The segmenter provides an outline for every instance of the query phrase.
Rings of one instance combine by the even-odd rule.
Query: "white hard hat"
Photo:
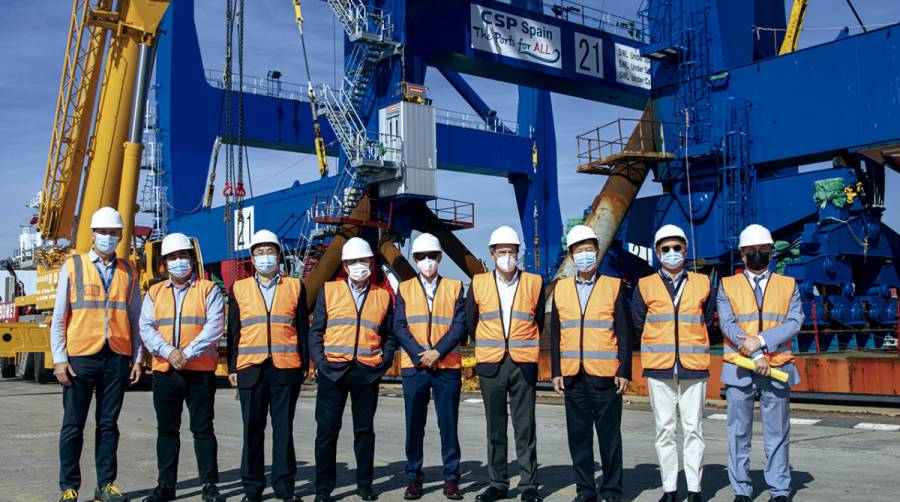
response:
[[[123,228],[123,221],[119,212],[115,209],[111,207],[102,207],[93,214],[91,220],[91,229],[106,228]]]
[[[411,250],[412,254],[430,252],[442,252],[442,249],[439,240],[433,235],[429,233],[422,233],[413,241]]]
[[[575,225],[569,231],[566,238],[566,243],[568,248],[580,242],[592,239],[596,241],[598,239],[593,229],[585,225]]]
[[[509,244],[519,246],[521,245],[518,234],[513,228],[504,225],[499,227],[492,232],[489,242],[489,247],[501,244]]]
[[[687,242],[687,238],[684,232],[680,227],[671,224],[667,224],[658,229],[654,238],[654,247],[661,241],[670,238],[676,238],[680,239],[686,243]]]
[[[161,252],[163,256],[165,256],[171,253],[184,250],[192,250],[193,246],[189,238],[185,235],[181,233],[173,233],[168,235],[163,239]]]
[[[345,242],[341,251],[341,259],[342,261],[373,257],[374,254],[368,242],[361,238],[357,237],[353,237]]]
[[[279,240],[276,234],[268,230],[263,229],[255,232],[251,239],[251,249],[261,244],[273,244],[277,246],[281,251],[281,245]]]
[[[775,244],[769,230],[761,225],[757,224],[750,224],[741,232],[739,240],[739,247],[742,248],[748,246],[771,244]]]

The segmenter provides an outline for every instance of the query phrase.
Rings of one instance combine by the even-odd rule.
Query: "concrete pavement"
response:
[[[898,500],[893,482],[900,459],[900,431],[855,429],[855,424],[875,422],[898,423],[897,418],[805,412],[794,415],[803,420],[792,428],[791,447],[795,500],[857,500],[878,501]],[[2,380],[0,390],[0,501],[54,500],[57,495],[57,445],[61,414],[61,393],[58,386]],[[119,485],[134,500],[147,495],[155,484],[155,419],[149,390],[129,391],[120,420]],[[383,501],[401,500],[405,485],[403,404],[399,386],[384,384],[376,418],[376,447],[375,486]],[[539,476],[547,501],[568,501],[576,496],[566,442],[564,409],[560,399],[544,395],[537,407]],[[653,443],[654,435],[653,417],[642,402],[627,405],[623,417],[625,476],[624,498],[628,500],[656,501],[661,493]],[[242,495],[239,476],[240,451],[242,442],[240,410],[233,389],[221,388],[217,394],[216,417],[222,492],[237,501]],[[484,410],[478,394],[468,394],[461,405],[460,438],[463,454],[461,486],[468,501],[486,486]],[[733,497],[726,474],[727,442],[721,409],[710,408],[704,425],[707,443],[703,493],[708,500],[730,501]],[[297,490],[306,500],[312,500],[315,386],[304,386],[294,427],[298,462]],[[333,495],[356,501],[351,419],[347,408],[338,455],[338,487]],[[200,500],[193,449],[185,411],[178,490],[180,500]],[[440,447],[433,411],[426,432],[426,495],[422,500],[443,500],[440,490]],[[95,484],[93,465],[93,425],[90,420],[85,433],[85,450],[81,461],[84,480],[81,500],[89,500]],[[754,428],[753,476],[756,486],[755,500],[767,501],[761,469],[764,461],[759,423]],[[511,474],[516,472],[512,433],[510,429]]]

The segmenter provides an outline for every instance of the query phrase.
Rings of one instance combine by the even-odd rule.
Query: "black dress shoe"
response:
[[[357,493],[361,500],[366,501],[377,501],[378,497],[373,490],[372,486],[358,486]]]
[[[219,492],[215,484],[211,483],[203,485],[201,498],[202,502],[225,502],[226,498]]]
[[[739,495],[734,498],[733,502],[752,502],[751,498],[747,496]]]
[[[665,492],[659,500],[658,502],[677,502],[677,491],[673,491],[675,492]]]
[[[687,496],[686,502],[702,502],[702,498],[700,493],[698,492],[690,492],[689,490],[688,494],[688,498]]]
[[[622,501],[621,497],[617,496],[603,496],[598,499],[602,502],[620,502]]]
[[[331,496],[330,493],[320,492],[321,493],[316,493],[314,500],[316,502],[331,502],[334,500]]]
[[[770,502],[788,502],[789,500],[787,496],[779,496],[777,497],[772,497],[770,498]]]
[[[257,495],[245,495],[241,500],[241,502],[260,502],[262,501],[262,497]]]
[[[597,502],[598,498],[596,494],[587,492],[582,492],[577,495],[573,502]]]
[[[274,499],[284,502],[302,502],[301,498],[295,494],[287,494],[285,495],[276,495]]]
[[[503,500],[508,498],[508,492],[492,486],[489,487],[480,494],[476,496],[476,502],[493,502],[499,500]]]
[[[543,500],[539,492],[536,488],[528,488],[521,493],[520,499],[524,502],[542,502]]]
[[[175,499],[176,494],[174,489],[167,487],[157,486],[150,495],[143,499],[143,502],[167,502]]]

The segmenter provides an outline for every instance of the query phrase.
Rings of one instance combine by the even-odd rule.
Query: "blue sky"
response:
[[[42,185],[72,3],[60,0],[31,0],[27,2],[6,2],[2,14],[4,30],[0,31],[0,136],[0,163],[5,191],[0,200],[0,255],[7,256],[16,245],[19,226],[27,223],[33,211],[25,206]],[[580,214],[602,188],[603,178],[575,174],[576,135],[619,117],[637,117],[636,111],[555,94],[553,98],[558,145],[559,185],[563,219]],[[304,82],[305,78],[290,0],[249,0],[245,44],[245,74],[263,76],[271,69],[281,70],[284,82]],[[458,234],[476,254],[484,256],[487,236],[496,225],[518,223],[511,186],[502,178],[480,177],[474,183],[471,175],[440,172],[438,176],[439,191],[443,197],[476,203],[477,228]],[[303,4],[314,82],[330,82],[339,77],[341,28],[325,2],[309,0]],[[304,155],[254,150],[250,152],[255,194],[265,193],[289,186],[288,180],[308,181],[317,177],[314,157]],[[220,70],[224,65],[224,0],[198,0],[196,20],[205,68]],[[831,28],[857,24],[844,0],[817,0],[810,3],[800,48],[831,40],[838,32]],[[516,86],[469,77],[469,81],[502,119],[516,118]],[[900,21],[900,2],[857,0],[855,4],[864,22],[874,24]],[[426,84],[437,107],[464,112],[471,111],[435,70],[430,72]],[[900,178],[889,171],[886,221],[896,229],[900,228]],[[582,2],[627,17],[634,17],[640,1],[607,0]],[[647,181],[640,195],[659,194],[659,186]],[[510,203],[498,203],[498,193]]]

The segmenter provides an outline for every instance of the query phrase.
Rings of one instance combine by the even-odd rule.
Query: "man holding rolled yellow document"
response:
[[[792,345],[804,319],[799,293],[794,279],[770,271],[771,253],[774,242],[769,231],[760,225],[753,224],[741,231],[739,247],[746,269],[741,273],[722,279],[717,299],[720,326],[725,342],[721,382],[726,386],[727,424],[729,443],[728,475],[735,494],[734,502],[750,502],[753,490],[749,472],[754,401],[759,394],[766,456],[764,474],[772,502],[786,502],[791,494],[789,456],[790,410],[790,388],[799,382],[799,375],[793,362]],[[774,368],[787,377],[782,381],[772,374]],[[750,357],[753,370],[746,369],[748,361],[740,356]]]

